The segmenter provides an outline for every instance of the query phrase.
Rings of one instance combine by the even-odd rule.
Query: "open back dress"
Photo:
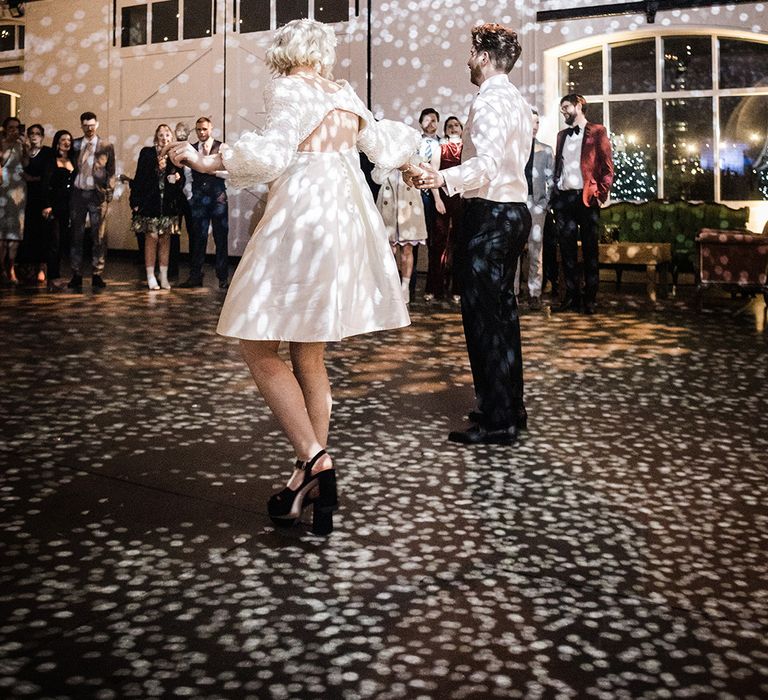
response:
[[[407,326],[410,321],[401,293],[398,273],[382,220],[360,167],[358,150],[364,151],[380,170],[393,169],[407,161],[419,146],[420,133],[401,123],[386,120],[376,121],[348,83],[296,75],[275,78],[265,93],[267,120],[262,133],[247,133],[222,156],[232,186],[241,188],[270,182],[266,208],[234,274],[217,327],[218,334],[244,339],[306,342],[335,341],[352,335]]]

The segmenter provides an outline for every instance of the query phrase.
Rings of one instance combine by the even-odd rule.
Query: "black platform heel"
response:
[[[330,534],[333,529],[333,512],[338,509],[338,499],[335,469],[333,467],[319,472],[311,476],[310,483],[319,485],[319,494],[314,503],[313,509],[312,530],[313,534],[323,536]],[[319,458],[328,453],[324,450],[320,450],[308,463],[306,468],[309,474]]]
[[[309,483],[311,475],[306,463],[298,459],[295,464],[295,470],[304,470],[303,481],[296,490],[286,487],[269,498],[267,505],[268,513],[273,523],[278,527],[288,528],[292,526],[300,516],[303,508],[311,504],[313,500],[308,497],[314,486]]]

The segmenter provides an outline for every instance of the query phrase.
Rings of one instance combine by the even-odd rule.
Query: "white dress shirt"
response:
[[[528,187],[524,169],[531,151],[533,122],[531,108],[505,73],[485,79],[472,104],[463,134],[462,164],[442,171],[448,196],[460,193],[464,199],[480,198],[498,202],[512,202],[525,203],[528,196]]]
[[[81,144],[81,149],[78,155],[78,172],[74,184],[75,187],[81,190],[95,190],[93,171],[95,160],[95,153],[98,141],[98,137],[94,136],[89,140],[83,137]]]
[[[584,185],[583,176],[581,169],[581,155],[585,128],[581,127],[578,134],[566,134],[563,144],[562,157],[562,168],[560,177],[558,181],[557,186],[560,191],[573,190],[583,190]]]

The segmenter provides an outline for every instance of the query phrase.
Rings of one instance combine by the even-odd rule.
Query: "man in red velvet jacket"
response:
[[[558,133],[555,158],[554,187],[551,203],[556,217],[565,281],[566,295],[562,305],[553,311],[580,311],[593,315],[599,281],[598,256],[598,225],[600,205],[607,200],[613,180],[613,164],[610,141],[604,126],[588,122],[586,117],[587,103],[583,95],[569,94],[562,98],[559,106],[568,127]],[[577,265],[578,242],[581,238],[584,273],[584,289],[582,294]]]

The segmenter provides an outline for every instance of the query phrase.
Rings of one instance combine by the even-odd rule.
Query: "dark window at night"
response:
[[[568,59],[566,63],[566,94],[574,93],[584,95],[603,94],[603,74],[602,51],[598,51],[576,58]]]
[[[316,20],[326,23],[332,23],[348,21],[349,17],[349,0],[315,0],[315,11],[314,15]]]
[[[646,201],[657,197],[657,124],[655,99],[613,102],[609,104],[614,166],[614,180],[611,193],[611,199],[625,201]]]
[[[295,19],[308,18],[308,0],[279,0],[276,5],[277,17],[277,26],[280,27]]]
[[[745,96],[720,97],[720,144],[719,157],[721,198],[727,200],[768,200],[768,127],[765,116],[768,112],[768,95],[745,95]]]
[[[712,89],[712,44],[710,38],[678,37],[663,37],[662,42],[664,57],[664,82],[663,89],[667,91],[680,91],[706,89]]]
[[[727,39],[719,38],[720,52],[720,88],[762,87],[768,85],[768,44],[736,39]]]
[[[176,41],[178,38],[178,0],[165,0],[161,2],[157,2],[152,5],[152,43],[161,43],[171,41]]]
[[[610,92],[614,94],[620,94],[650,92],[656,92],[656,53],[654,40],[646,40],[610,46],[611,58]]]
[[[240,0],[239,32],[244,33],[266,31],[270,30],[270,0]]]
[[[714,197],[713,118],[712,97],[663,100],[664,153],[664,196],[668,199],[675,199],[701,201],[712,201]]]
[[[0,51],[11,51],[15,50],[15,25],[0,25]]]
[[[121,38],[121,46],[126,47],[146,44],[147,40],[147,4],[126,7],[122,9]]]
[[[183,36],[185,39],[206,37],[212,35],[212,0],[184,0],[184,5]]]

